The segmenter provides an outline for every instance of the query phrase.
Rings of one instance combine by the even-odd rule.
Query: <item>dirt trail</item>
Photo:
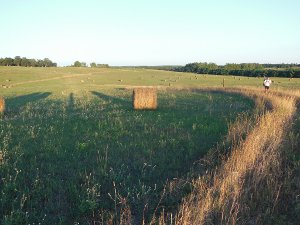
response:
[[[16,86],[25,84],[42,82],[47,81],[58,80],[67,78],[71,78],[85,76],[90,76],[94,74],[92,73],[88,73],[84,74],[77,74],[67,75],[55,77],[47,78],[43,79],[31,80],[22,82],[12,83],[11,82],[11,86]],[[117,84],[90,84],[90,86],[94,86],[111,87],[117,87],[121,88],[130,89],[138,87],[154,87],[159,89],[160,88],[164,88],[167,86],[159,85],[135,85]]]
[[[89,73],[85,74],[78,74],[68,75],[56,77],[42,79],[36,80],[26,81],[24,82],[12,83],[12,86],[23,85],[23,84],[34,83],[46,81],[57,80],[66,78],[70,78],[84,76],[92,75],[92,73]]]

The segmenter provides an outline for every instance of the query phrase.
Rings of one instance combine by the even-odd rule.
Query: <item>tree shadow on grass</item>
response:
[[[69,115],[71,113],[74,112],[75,104],[74,95],[75,94],[71,93],[70,92],[69,97],[67,101],[67,111]]]
[[[133,213],[134,224],[141,224],[144,213],[151,216],[156,209],[165,207],[170,211],[176,208],[182,197],[190,191],[186,184],[176,187],[176,191],[161,197],[165,183],[169,179],[185,177],[186,172],[192,165],[193,160],[208,148],[196,146],[205,146],[203,142],[215,142],[206,133],[195,133],[183,126],[177,122],[182,118],[186,118],[183,123],[189,123],[188,119],[193,121],[187,126],[191,128],[194,122],[201,123],[198,109],[175,107],[182,101],[187,101],[191,104],[195,104],[194,98],[181,100],[177,99],[174,106],[165,106],[164,111],[160,111],[159,115],[161,119],[153,111],[132,113],[130,97],[118,98],[94,91],[91,93],[100,99],[86,107],[80,106],[80,101],[71,93],[63,100],[47,99],[39,102],[27,110],[30,114],[27,120],[28,113],[20,114],[19,120],[3,121],[2,128],[13,135],[10,141],[8,162],[6,180],[0,186],[0,191],[6,194],[8,200],[0,201],[6,212],[1,215],[9,215],[15,211],[32,211],[32,217],[25,223],[33,223],[36,218],[42,220],[46,214],[45,223],[50,224],[58,224],[64,218],[66,224],[71,224],[76,222],[85,223],[87,218],[92,220],[91,216],[95,210],[103,211],[104,217],[116,211],[111,198],[107,193],[112,193],[116,190],[128,199],[128,203]],[[35,93],[28,95],[20,96],[9,100],[11,105],[16,104],[16,110],[30,102],[37,101],[50,95],[50,93]],[[9,202],[21,202],[24,195],[33,196],[19,209]],[[22,173],[18,174],[18,179],[9,181],[9,177],[15,176],[15,168],[22,169]],[[106,109],[103,113],[98,104],[103,101]],[[90,204],[90,190],[96,190],[93,199]],[[11,187],[19,187],[17,198],[15,192],[11,191]],[[0,137],[4,140],[6,133],[0,131]],[[141,115],[137,123],[135,115]],[[109,111],[117,108],[113,114]],[[203,172],[205,168],[198,166]],[[36,112],[31,116],[31,110]],[[189,139],[192,134],[195,138]],[[165,102],[170,100],[165,97]],[[38,176],[39,182],[35,182]]]
[[[51,92],[35,92],[37,93],[32,93],[30,94],[13,97],[6,100],[7,112],[15,112],[19,110],[22,107],[31,102],[35,102],[46,98],[51,95]]]
[[[130,109],[132,105],[131,103],[131,99],[126,100],[121,98],[118,98],[111,96],[95,91],[91,91],[91,93],[99,98],[105,102],[107,102],[111,103],[115,105],[118,105],[127,109]]]

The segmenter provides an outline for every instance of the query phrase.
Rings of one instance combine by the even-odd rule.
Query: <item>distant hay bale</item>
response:
[[[133,105],[134,109],[150,109],[154,110],[157,109],[157,93],[156,89],[152,88],[135,88],[133,91]]]
[[[5,111],[5,102],[4,98],[0,96],[0,114],[3,114]]]

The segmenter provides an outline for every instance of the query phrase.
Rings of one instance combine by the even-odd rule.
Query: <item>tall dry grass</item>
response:
[[[279,92],[264,94],[261,91],[252,89],[244,90],[231,89],[230,92],[240,92],[243,94],[257,98],[261,101],[269,104],[269,110],[257,118],[256,126],[250,131],[245,140],[237,141],[229,157],[223,161],[220,167],[210,173],[193,181],[194,188],[192,193],[187,197],[183,201],[176,216],[172,219],[168,218],[164,215],[159,218],[159,224],[181,224],[185,225],[198,224],[264,224],[267,218],[272,218],[276,213],[278,203],[281,193],[284,184],[282,180],[282,147],[292,123],[293,116],[296,110],[295,99],[288,94],[283,94]],[[231,130],[229,136],[236,138],[241,131],[247,127],[247,121],[241,121],[235,124],[240,124],[235,131]]]

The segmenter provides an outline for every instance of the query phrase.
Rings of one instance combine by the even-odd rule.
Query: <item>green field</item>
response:
[[[135,221],[141,221],[144,213],[149,220],[157,207],[173,210],[181,200],[177,195],[163,195],[165,185],[171,180],[183,178],[188,181],[189,173],[197,161],[222,141],[227,132],[228,124],[234,121],[240,114],[251,114],[254,109],[254,101],[241,95],[212,91],[198,91],[192,88],[205,87],[221,87],[225,77],[225,87],[244,86],[262,87],[262,78],[200,75],[153,70],[133,69],[51,68],[0,67],[0,96],[5,96],[7,108],[5,115],[0,118],[0,151],[2,159],[0,165],[0,224],[30,224],[34,223],[51,224],[87,224],[97,221],[105,220],[112,215],[118,217],[124,208],[129,205]],[[158,109],[154,111],[136,111],[132,109],[131,95],[133,86],[149,86],[147,85],[186,88],[180,91],[173,89],[161,89],[158,93]],[[271,89],[300,87],[300,79],[273,78],[275,82]],[[180,197],[189,191],[188,184],[180,192]]]
[[[228,76],[204,75],[188,73],[181,73],[155,70],[135,69],[114,69],[80,68],[35,68],[13,67],[0,67],[0,84],[3,88],[0,87],[0,94],[6,96],[36,92],[50,92],[56,95],[60,95],[68,92],[87,91],[98,89],[108,88],[127,87],[139,85],[167,86],[176,87],[222,87],[223,79],[225,79],[225,87],[249,86],[256,87],[262,87],[263,78],[240,77]],[[276,78],[271,78],[273,81],[272,89],[284,88],[293,89],[300,89],[300,79]]]

